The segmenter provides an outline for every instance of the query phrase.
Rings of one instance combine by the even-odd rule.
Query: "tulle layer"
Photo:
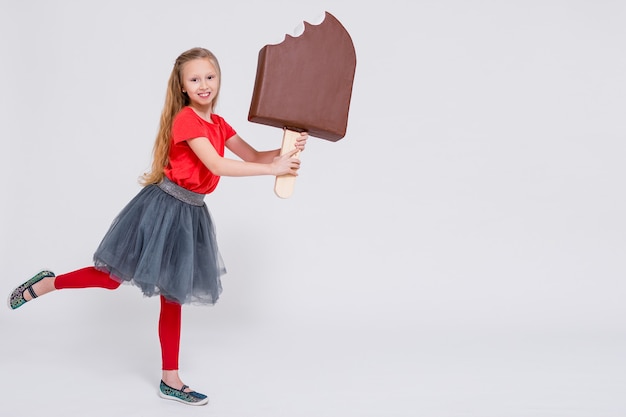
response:
[[[205,204],[196,205],[185,202],[155,185],[150,185],[143,188],[117,216],[94,254],[94,263],[96,268],[107,272],[115,279],[121,282],[129,282],[139,287],[145,296],[162,295],[168,299],[183,304],[214,304],[222,292],[221,277],[226,271],[217,246],[214,226],[209,212]],[[192,193],[176,185],[178,194]]]

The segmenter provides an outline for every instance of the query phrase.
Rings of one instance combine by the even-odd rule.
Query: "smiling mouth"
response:
[[[207,98],[209,97],[211,93],[199,93],[198,95],[203,98]]]

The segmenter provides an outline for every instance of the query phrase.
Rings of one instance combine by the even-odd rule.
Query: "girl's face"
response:
[[[199,58],[190,61],[184,64],[182,70],[182,90],[187,93],[190,101],[190,106],[201,111],[207,111],[211,109],[213,100],[217,95],[219,88],[219,82],[218,73],[216,69],[209,59]]]

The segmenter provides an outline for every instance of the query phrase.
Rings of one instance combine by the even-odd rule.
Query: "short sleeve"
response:
[[[237,133],[223,118],[219,117],[219,123],[223,132],[223,136],[225,140],[226,141],[232,137]]]

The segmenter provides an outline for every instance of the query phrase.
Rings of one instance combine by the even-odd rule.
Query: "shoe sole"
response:
[[[187,405],[196,406],[206,405],[209,401],[208,397],[204,399],[197,402],[189,402],[173,396],[171,396],[164,394],[163,394],[159,389],[158,394],[161,398],[169,400],[173,400]]]

